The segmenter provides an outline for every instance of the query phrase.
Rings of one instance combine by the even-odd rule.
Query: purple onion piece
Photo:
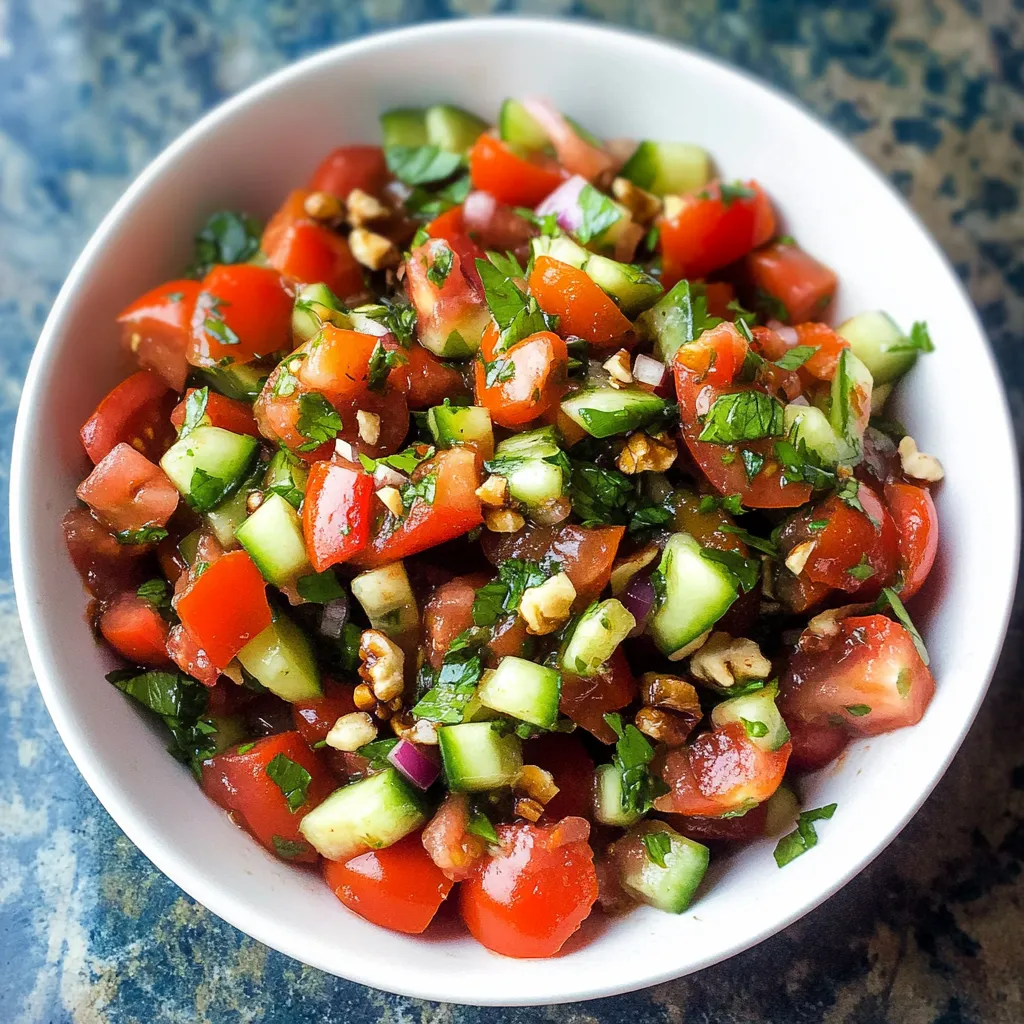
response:
[[[653,569],[643,571],[633,576],[621,598],[622,604],[634,617],[637,624],[630,636],[636,636],[642,632],[651,613],[656,599],[656,593],[651,578]]]
[[[639,382],[652,388],[655,393],[663,397],[662,393],[669,385],[667,368],[664,363],[642,353],[636,356],[632,372],[635,379]]]
[[[349,602],[347,596],[341,596],[331,601],[324,606],[319,627],[320,634],[330,639],[340,639],[343,630],[349,618]]]
[[[545,216],[552,213],[556,215],[558,225],[567,231],[574,232],[581,227],[583,214],[579,201],[580,193],[587,182],[582,176],[574,175],[564,182],[544,199],[535,209],[537,216]]]
[[[440,766],[423,748],[402,738],[391,750],[387,756],[388,761],[414,785],[422,790],[427,790],[440,775]]]

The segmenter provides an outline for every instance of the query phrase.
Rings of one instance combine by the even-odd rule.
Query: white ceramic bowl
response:
[[[616,31],[577,24],[520,20],[473,20],[398,31],[331,49],[277,73],[208,114],[149,166],[102,223],[73,269],[48,319],[28,374],[16,430],[11,494],[14,573],[23,625],[37,679],[54,722],[83,775],[118,824],[154,863],[194,898],[249,935],[303,962],[372,986],[423,998],[482,1004],[525,1004],[577,1000],[622,992],[690,973],[753,945],[803,915],[848,881],[888,844],[930,792],[962,741],[984,694],[1004,635],[1017,567],[1018,483],[1011,427],[993,360],[962,288],[934,243],[890,187],[852,150],[790,101],[751,79],[691,52]],[[819,847],[780,872],[765,840],[715,863],[695,905],[679,918],[644,908],[615,923],[592,924],[564,956],[542,962],[497,957],[454,928],[418,939],[383,931],[344,910],[321,881],[270,857],[199,792],[191,776],[166,754],[163,739],[103,676],[113,663],[86,627],[84,594],[64,549],[59,524],[86,466],[76,431],[100,398],[125,372],[116,341],[114,314],[137,294],[176,274],[189,258],[192,233],[210,211],[226,206],[267,215],[334,144],[378,140],[377,114],[393,106],[451,100],[493,118],[503,97],[543,93],[600,135],[692,140],[709,148],[726,175],[758,178],[775,201],[789,232],[841,274],[839,315],[885,307],[904,325],[926,318],[937,346],[901,386],[896,410],[925,450],[941,455],[948,477],[937,493],[943,537],[934,581],[915,609],[928,640],[938,687],[928,714],[917,727],[856,744],[838,765],[805,783],[806,807],[837,801],[835,819],[821,826]]]

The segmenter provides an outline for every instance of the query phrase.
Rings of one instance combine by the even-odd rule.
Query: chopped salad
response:
[[[689,142],[603,142],[543,99],[506,100],[495,126],[451,105],[383,114],[383,143],[336,148],[264,225],[246,212],[217,211],[200,230],[188,270],[135,300],[117,317],[124,344],[139,366],[101,401],[80,432],[91,466],[63,523],[70,554],[92,596],[96,633],[128,663],[108,680],[162,721],[173,755],[270,855],[319,872],[344,906],[382,927],[420,934],[447,902],[485,947],[516,958],[554,956],[596,908],[613,915],[641,903],[678,915],[698,897],[709,859],[737,844],[775,836],[780,867],[811,849],[836,806],[800,809],[798,776],[834,761],[850,741],[917,723],[935,689],[926,651],[906,609],[935,562],[939,526],[931,493],[943,470],[885,410],[891,390],[933,344],[923,322],[905,331],[880,311],[829,324],[838,276],[780,230],[770,198],[757,181],[712,177],[710,155]]]

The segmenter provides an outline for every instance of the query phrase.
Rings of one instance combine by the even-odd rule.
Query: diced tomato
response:
[[[728,392],[754,389],[753,385],[735,386],[732,381],[743,365],[748,345],[732,323],[723,323],[701,335],[699,339],[678,349],[673,363],[682,434],[691,455],[711,484],[724,495],[739,494],[744,505],[753,508],[791,507],[801,505],[809,499],[811,490],[807,484],[784,482],[780,465],[774,455],[774,441],[769,438],[735,444],[720,444],[698,440],[703,428],[702,417],[717,398]],[[749,480],[742,453],[746,449],[764,459],[762,468]]]
[[[820,603],[833,590],[828,585],[813,582],[802,574],[798,576],[791,573],[783,566],[777,566],[772,584],[774,594],[777,600],[793,613],[803,613]]]
[[[322,683],[322,696],[315,699],[291,703],[291,709],[295,727],[307,743],[311,746],[324,740],[339,717],[356,711],[352,685],[326,679]]]
[[[172,388],[179,392],[183,390],[189,369],[186,356],[191,328],[192,315],[200,288],[199,282],[188,279],[181,279],[168,282],[144,294],[124,309],[117,317],[125,347],[134,355],[141,368],[155,372]]]
[[[860,482],[857,496],[864,512],[852,508],[837,496],[832,496],[820,504],[794,517],[784,528],[780,536],[781,547],[788,552],[798,543],[810,539],[814,545],[801,573],[813,582],[853,593],[873,594],[892,581],[897,567],[898,549],[897,532],[889,513],[870,487]],[[810,523],[828,523],[823,528],[810,532]]]
[[[322,461],[314,464],[308,477],[302,516],[307,550],[313,567],[320,572],[361,552],[369,541],[373,515],[374,486],[372,476],[352,464],[338,464]]]
[[[704,547],[736,551],[745,557],[749,554],[747,546],[740,536],[730,531],[735,529],[735,521],[731,515],[720,507],[710,508],[702,508],[700,496],[694,492],[681,488],[674,494],[675,512],[674,521],[676,528],[690,534]]]
[[[480,500],[475,493],[481,482],[481,471],[477,454],[469,448],[455,448],[439,452],[431,459],[421,464],[413,476],[414,481],[423,480],[429,476],[435,476],[433,503],[417,497],[404,517],[397,518],[388,512],[379,520],[369,547],[352,560],[362,567],[373,567],[401,559],[462,535],[483,522]]]
[[[405,353],[408,360],[409,385],[408,404],[411,409],[421,410],[442,404],[446,398],[454,400],[467,394],[467,389],[461,373],[453,366],[446,364],[418,344],[413,344]]]
[[[337,436],[350,443],[356,452],[375,458],[394,453],[400,449],[409,431],[409,409],[405,394],[396,388],[388,386],[383,393],[371,392],[346,404],[339,404],[338,411],[344,426]],[[360,410],[377,415],[379,420],[379,437],[374,445],[364,441],[359,432],[359,423],[356,413]]]
[[[224,359],[241,363],[291,348],[291,319],[293,300],[278,271],[272,268],[248,264],[214,266],[203,280],[193,313],[187,361],[196,366],[214,366]]]
[[[732,319],[735,315],[734,311],[729,309],[729,303],[736,299],[735,290],[729,282],[709,282],[704,285],[704,293],[707,305],[707,311],[709,315],[728,320]]]
[[[233,551],[210,564],[204,572],[193,580],[186,591],[177,600],[175,608],[183,624],[191,636],[208,654],[213,664],[220,668],[225,667],[249,641],[271,625],[272,619],[263,577],[245,551]]]
[[[386,848],[368,852],[347,861],[324,861],[324,876],[328,885],[346,907],[375,924],[402,933],[419,934],[424,931],[451,890],[453,884],[432,861],[421,843],[419,835],[413,834]]]
[[[491,316],[483,297],[474,284],[475,266],[468,269],[459,254],[446,240],[432,239],[411,251],[406,261],[406,287],[409,298],[417,313],[417,338],[424,347],[435,353],[447,353],[457,358],[470,355],[477,349],[484,330],[491,322]],[[431,280],[432,268],[445,265],[449,253],[451,262],[443,278]],[[455,332],[464,344],[453,344],[450,340]]]
[[[201,648],[181,624],[177,624],[170,629],[167,641],[167,654],[176,665],[185,673],[198,681],[203,685],[212,688],[217,684],[221,674],[220,669],[212,663],[206,651]]]
[[[902,600],[907,600],[918,592],[930,573],[936,557],[939,535],[937,512],[929,490],[925,487],[899,482],[885,484],[884,495],[898,534],[899,560],[903,583],[900,593]]]
[[[492,628],[490,638],[485,646],[485,664],[489,667],[495,667],[502,658],[510,656],[522,656],[524,647],[529,637],[525,621],[517,614],[511,614],[500,619]]]
[[[141,580],[142,555],[151,550],[150,545],[121,545],[107,528],[86,509],[77,506],[64,515],[61,525],[70,557],[84,584],[93,596],[102,599],[108,598],[129,587],[133,589]]]
[[[547,256],[540,256],[535,261],[529,277],[529,290],[545,313],[559,317],[558,331],[564,337],[576,336],[596,345],[607,345],[620,339],[633,329],[630,322],[612,300],[585,272]]]
[[[429,238],[445,240],[454,253],[458,255],[462,271],[470,282],[478,289],[482,287],[475,261],[479,258],[486,258],[486,251],[478,245],[469,234],[464,221],[462,205],[447,210],[425,226]]]
[[[523,746],[524,763],[535,765],[551,774],[559,792],[544,806],[544,817],[546,821],[557,821],[568,816],[587,817],[592,814],[593,798],[594,763],[580,739],[576,736],[553,733],[547,733],[530,740]]]
[[[244,754],[235,748],[204,761],[202,767],[202,787],[208,796],[235,816],[238,823],[248,830],[264,847],[286,860],[304,863],[316,863],[318,855],[297,829],[303,817],[325,799],[335,788],[334,780],[317,755],[296,732],[283,732],[255,741]],[[268,768],[278,756],[298,764],[310,777],[302,802],[292,809],[284,792],[268,773]]]
[[[425,605],[423,613],[424,643],[428,659],[433,668],[439,669],[451,643],[458,634],[473,625],[472,608],[477,591],[488,582],[488,577],[482,573],[457,577],[435,588]]]
[[[797,324],[796,329],[798,345],[812,347],[818,350],[803,365],[800,369],[807,377],[825,381],[832,381],[839,358],[843,350],[850,347],[849,343],[827,325],[822,323],[811,322]]]
[[[163,379],[150,371],[143,370],[131,375],[114,387],[104,398],[80,430],[80,436],[85,450],[94,464],[98,463],[118,444],[127,443],[152,461],[156,461],[176,438],[167,418],[174,401],[174,396]]]
[[[210,390],[208,394],[205,415],[211,425],[236,433],[259,437],[259,431],[250,406],[244,402],[226,397]],[[173,410],[170,417],[172,425],[180,430],[185,421],[187,400],[197,389],[189,388],[184,397]]]
[[[494,534],[486,532],[481,540],[485,556],[496,566],[510,558],[557,561],[573,583],[578,595],[578,605],[583,606],[598,595],[608,583],[612,565],[625,529],[621,527],[588,527],[564,523],[554,526],[527,526],[513,534]]]
[[[379,340],[376,336],[339,328],[327,323],[317,337],[299,348],[296,354],[303,355],[296,375],[303,385],[324,395],[335,405],[359,399],[369,393],[369,360]]]
[[[701,278],[736,261],[771,238],[775,229],[775,217],[768,197],[756,182],[725,184],[717,181],[708,184],[700,192],[681,197],[682,207],[671,217],[663,217],[658,221],[663,264],[662,281],[667,289],[683,278]]]
[[[767,751],[750,740],[742,723],[732,723],[702,734],[690,746],[668,751],[661,774],[671,791],[656,800],[655,807],[661,811],[689,816],[716,816],[753,807],[771,796],[782,781],[791,751],[791,744],[787,742],[774,752]]]
[[[449,880],[460,881],[471,875],[477,860],[483,855],[486,847],[483,839],[466,831],[469,821],[469,799],[465,793],[449,792],[439,808],[422,832],[422,844],[432,861]]]
[[[814,320],[822,316],[832,300],[838,283],[836,273],[789,241],[778,240],[749,254],[746,258],[744,267],[758,298],[772,317],[793,324]]]
[[[168,663],[166,644],[169,626],[152,603],[140,597],[132,590],[120,595],[104,609],[99,622],[100,630],[107,642],[132,663],[143,665],[163,665]]]
[[[488,372],[482,353],[474,363],[476,404],[487,408],[494,423],[509,428],[521,427],[549,411],[562,399],[568,378],[568,350],[563,339],[550,332],[540,332],[520,341],[498,356],[499,368],[512,367],[511,375],[499,373],[497,381],[489,386],[486,382]],[[487,331],[497,334],[497,327],[492,324]]]
[[[915,647],[909,632],[901,625],[881,614],[843,619],[835,636],[825,645],[816,637],[813,643],[799,647],[792,655],[780,686],[780,706],[787,719],[818,725],[840,720],[847,731],[855,735],[875,735],[918,723],[922,717],[934,693],[934,679]]]
[[[560,711],[604,743],[613,744],[616,738],[614,731],[604,720],[604,715],[627,706],[636,699],[638,690],[637,684],[624,653],[621,648],[617,648],[605,665],[593,676],[581,677],[563,671],[559,705]]]
[[[352,145],[337,148],[328,154],[313,173],[308,186],[311,191],[325,191],[344,199],[355,187],[372,194],[379,193],[388,180],[389,176],[383,150],[380,146],[362,145]]]
[[[834,725],[827,721],[815,724],[804,722],[791,713],[785,720],[790,731],[792,748],[789,769],[804,772],[817,771],[833,761],[842,753],[849,741],[849,735],[843,727]]]
[[[121,442],[95,466],[90,474],[77,488],[76,493],[103,521],[116,531],[134,531],[149,526],[163,527],[175,510],[179,496],[177,490],[160,467],[153,464],[129,444]]]
[[[490,135],[482,134],[469,151],[470,180],[473,188],[487,192],[499,201],[513,207],[533,207],[558,187],[567,175],[555,161],[541,155],[519,156],[506,144]]]
[[[531,958],[554,956],[577,930],[589,914],[599,892],[589,839],[589,824],[581,818],[568,818],[553,826],[522,824],[498,826],[501,853],[483,858],[477,871],[460,886],[460,912],[471,934],[487,948],[510,957]]]
[[[738,816],[729,817],[669,815],[670,824],[681,834],[700,843],[717,842],[749,842],[764,836],[767,816],[767,805],[762,803]]]
[[[305,212],[304,203],[310,192],[306,190],[296,190],[289,195],[284,204],[270,220],[263,234],[262,245],[268,263],[289,280],[300,284],[323,283],[343,301],[360,295],[365,288],[362,268],[355,259],[344,236],[313,220]]]

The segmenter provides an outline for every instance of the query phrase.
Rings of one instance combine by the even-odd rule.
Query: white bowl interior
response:
[[[615,993],[688,973],[753,944],[812,908],[873,858],[916,810],[953,756],[984,693],[1004,632],[1015,575],[1018,514],[1016,460],[1001,386],[972,310],[944,259],[895,194],[843,143],[787,100],[735,72],[691,53],[639,38],[582,25],[517,21],[475,21],[410,30],[343,46],[286,70],[225,105],[192,129],[151,166],[107,218],[74,269],[48,322],[29,375],[18,423],[12,493],[15,574],[25,632],[39,682],[58,729],[86,779],[123,829],[161,869],[196,899],[250,935],[313,966],[374,986],[420,997],[485,1004],[558,1002]],[[841,274],[840,317],[867,308],[885,308],[903,325],[927,318],[938,350],[922,360],[899,392],[896,410],[925,450],[939,454],[948,477],[937,493],[943,540],[936,577],[918,608],[939,686],[925,720],[917,727],[855,745],[839,764],[806,783],[804,805],[839,804],[815,851],[780,871],[765,840],[722,862],[690,911],[678,918],[643,909],[609,926],[593,927],[593,940],[552,961],[519,961],[497,957],[454,928],[421,940],[389,933],[345,911],[320,880],[269,857],[197,791],[193,778],[165,753],[163,739],[103,677],[112,659],[96,645],[84,620],[85,596],[64,549],[59,525],[86,467],[76,429],[126,368],[117,347],[113,315],[135,295],[178,272],[188,261],[193,231],[209,211],[227,206],[267,215],[334,144],[378,140],[377,113],[392,106],[451,100],[492,118],[504,96],[543,94],[601,135],[687,139],[707,146],[727,177],[757,177],[774,199],[789,231]]]

